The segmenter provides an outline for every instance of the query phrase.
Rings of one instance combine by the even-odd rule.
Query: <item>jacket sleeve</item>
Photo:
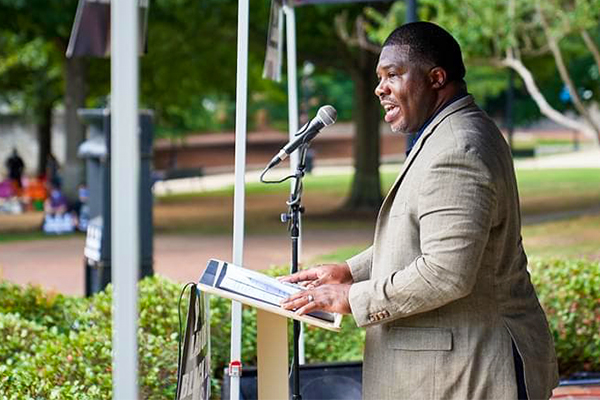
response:
[[[362,252],[345,261],[349,265],[352,276],[355,283],[367,280],[370,278],[372,263],[372,246]]]
[[[358,325],[363,326],[385,322],[438,308],[470,293],[476,280],[491,227],[493,213],[496,207],[496,193],[490,171],[474,151],[463,149],[443,153],[435,158],[424,173],[418,196],[418,214],[421,255],[405,268],[398,268],[386,277],[366,280],[352,285],[348,295],[353,315]]]

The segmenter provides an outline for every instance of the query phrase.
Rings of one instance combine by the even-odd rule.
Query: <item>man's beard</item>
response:
[[[408,132],[403,130],[398,126],[393,126],[393,124],[390,124],[390,128],[393,134],[394,134],[406,137],[412,134],[412,132]]]

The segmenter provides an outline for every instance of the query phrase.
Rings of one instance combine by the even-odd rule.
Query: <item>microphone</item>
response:
[[[266,169],[270,169],[281,162],[290,154],[300,146],[310,142],[319,133],[321,129],[335,123],[337,118],[337,111],[330,105],[324,105],[318,111],[316,117],[303,126],[298,132],[293,140],[289,142],[280,150],[278,154],[273,157]]]

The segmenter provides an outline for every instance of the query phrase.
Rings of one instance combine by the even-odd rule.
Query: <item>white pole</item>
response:
[[[248,37],[249,0],[238,0],[238,28],[237,61],[236,102],[236,116],[235,165],[234,210],[233,243],[233,261],[235,265],[243,266],[244,225],[245,181],[246,146],[247,98]],[[241,303],[233,301],[232,306],[231,336],[230,361],[241,361],[242,313]],[[240,399],[240,379],[239,375],[230,376],[230,400],[236,400]]]
[[[298,95],[297,82],[296,39],[295,16],[295,11],[292,2],[286,2],[283,6],[284,13],[286,17],[287,62],[288,88],[288,102],[289,138],[293,139],[298,130]],[[298,162],[298,152],[293,152],[290,156],[290,164],[291,172],[294,173]]]
[[[289,136],[290,140],[293,139],[298,130],[298,98],[297,75],[296,44],[295,10],[292,1],[284,3],[283,8],[286,19],[287,58],[288,94],[288,104]],[[305,364],[304,338],[304,331],[302,323],[301,326],[301,332],[299,340],[299,364]],[[299,160],[298,152],[293,152],[290,156],[290,170],[292,174],[295,173]],[[299,218],[298,261],[301,262],[302,236],[302,219],[300,214]],[[294,181],[292,181],[292,191],[294,186]]]
[[[112,336],[113,352],[113,399],[128,400],[138,398],[137,375],[137,284],[139,264],[139,170],[140,166],[138,120],[138,1],[112,1],[111,13],[111,172],[112,280],[114,288],[113,303],[113,332]]]

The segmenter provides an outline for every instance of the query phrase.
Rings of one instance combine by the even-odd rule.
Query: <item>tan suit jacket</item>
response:
[[[363,398],[376,400],[433,399],[517,399],[517,394],[511,338],[515,343],[524,363],[527,391],[530,399],[547,399],[558,382],[557,366],[552,337],[527,271],[527,259],[522,246],[518,193],[510,150],[493,121],[475,105],[471,96],[466,96],[450,105],[434,118],[416,143],[381,208],[377,222],[373,246],[348,261],[355,282],[350,289],[349,298],[353,315],[358,325],[367,328],[363,372]]]

